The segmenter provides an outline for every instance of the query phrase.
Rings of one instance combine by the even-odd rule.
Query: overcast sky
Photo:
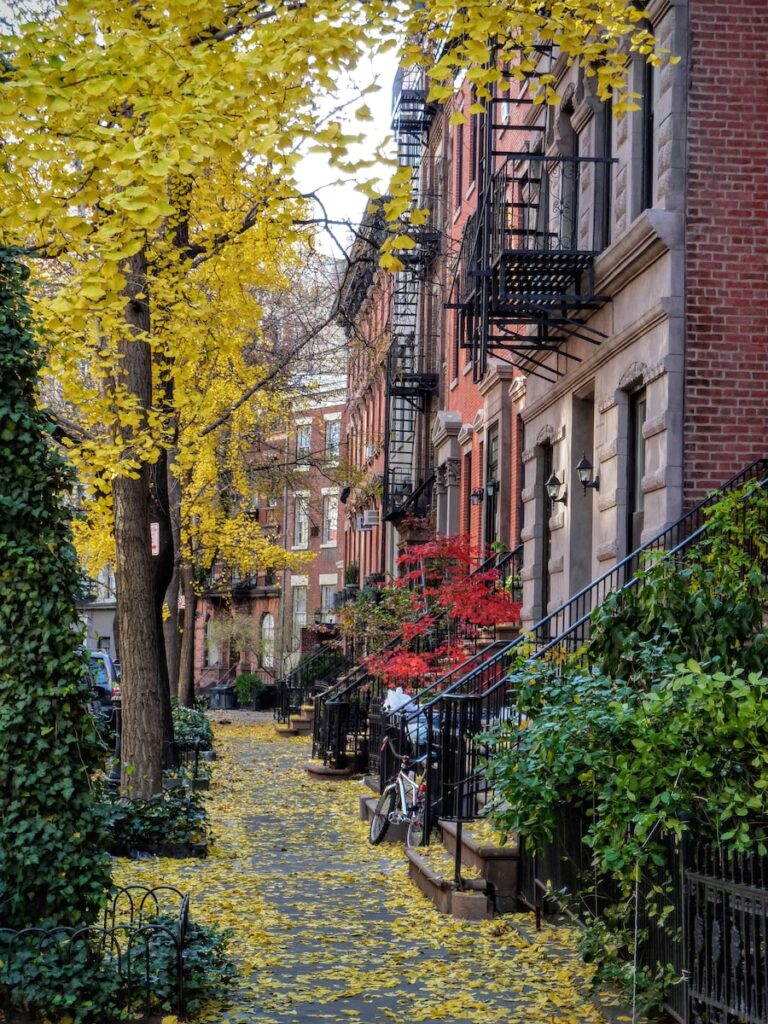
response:
[[[397,58],[391,53],[361,63],[354,80],[342,93],[345,99],[355,96],[354,84],[361,89],[374,82],[378,82],[379,90],[366,96],[363,101],[371,110],[373,122],[354,121],[354,108],[360,104],[351,105],[347,113],[352,134],[363,131],[367,138],[366,145],[351,155],[370,156],[376,146],[390,139],[392,85],[397,69]],[[340,178],[339,172],[332,169],[321,155],[307,154],[299,168],[301,189],[318,191],[331,219],[359,225],[367,200],[365,196],[356,190],[354,179],[340,184],[332,184]],[[376,171],[365,171],[369,175],[378,177],[382,188],[386,187],[393,169],[381,163]],[[337,237],[344,242],[348,239],[346,228],[337,228]],[[321,244],[328,253],[333,252],[333,242],[326,238]],[[325,109],[336,105],[328,103]],[[394,155],[394,146],[389,147]]]

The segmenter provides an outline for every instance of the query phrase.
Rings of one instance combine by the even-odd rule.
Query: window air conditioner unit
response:
[[[357,528],[356,526],[358,532],[372,532],[372,527],[366,524],[365,520],[363,515],[358,515],[357,518]]]
[[[363,520],[364,526],[368,527],[379,526],[379,512],[377,508],[373,510],[365,510],[363,513]]]

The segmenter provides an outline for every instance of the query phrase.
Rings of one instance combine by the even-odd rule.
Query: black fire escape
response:
[[[475,380],[482,378],[490,355],[517,365],[523,372],[553,380],[564,373],[564,362],[582,360],[566,343],[574,339],[596,346],[607,336],[585,322],[607,300],[595,291],[594,260],[604,246],[601,238],[610,189],[612,158],[606,156],[580,156],[575,132],[568,153],[547,142],[545,127],[538,122],[530,95],[520,95],[519,83],[512,82],[509,92],[496,91],[474,123],[478,207],[466,224],[448,307],[458,310],[459,345],[471,351]],[[587,231],[580,215],[580,200],[591,188],[594,218]],[[513,111],[508,121],[500,117],[502,103]]]
[[[385,474],[383,502],[385,519],[396,520],[407,514],[423,515],[430,505],[426,425],[430,399],[437,393],[439,377],[436,371],[436,344],[430,344],[420,316],[420,283],[438,252],[438,236],[431,223],[417,227],[409,226],[408,233],[415,243],[414,247],[396,251],[405,267],[394,275],[390,322],[391,342],[387,357],[386,396]],[[393,93],[393,128],[397,144],[399,165],[411,167],[414,196],[419,196],[421,156],[435,108],[427,102],[427,89],[422,72],[401,72],[396,77]]]

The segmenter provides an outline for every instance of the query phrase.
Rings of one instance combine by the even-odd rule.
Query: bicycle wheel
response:
[[[420,803],[409,821],[406,837],[406,847],[410,849],[415,849],[423,844],[425,832],[424,828],[425,808],[424,803]]]
[[[369,840],[372,845],[377,845],[384,839],[389,825],[389,814],[394,810],[396,799],[395,786],[387,788],[381,795],[375,809],[373,817],[370,823]]]

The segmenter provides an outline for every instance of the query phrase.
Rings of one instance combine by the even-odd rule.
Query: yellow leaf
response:
[[[458,110],[453,113],[449,119],[449,125],[462,125],[468,123],[468,119],[465,115],[462,110]]]

